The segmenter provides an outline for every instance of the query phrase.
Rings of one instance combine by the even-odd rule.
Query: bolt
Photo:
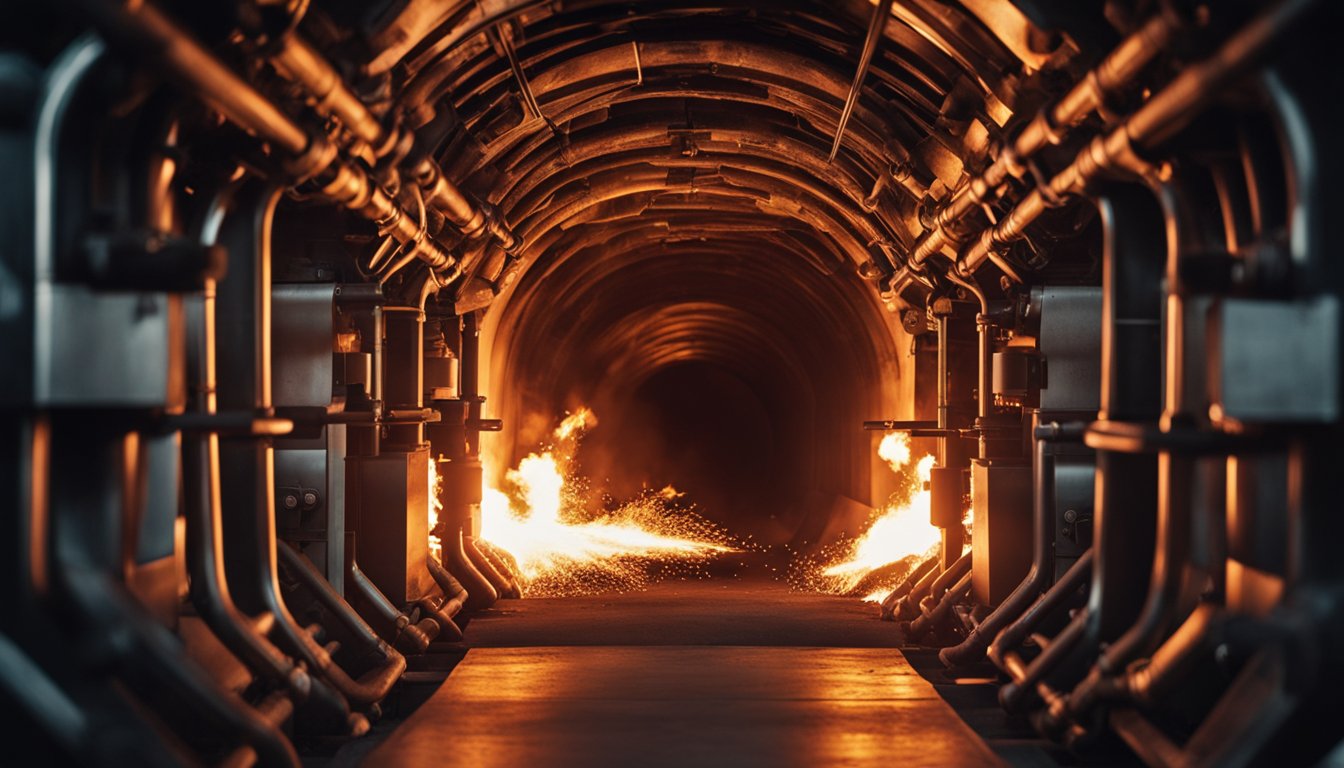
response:
[[[299,500],[298,497],[291,493],[287,493],[283,498],[283,505],[285,509],[292,510],[297,508],[299,504]]]
[[[317,506],[319,499],[318,495],[315,491],[309,490],[304,492],[303,497],[303,503],[305,507],[311,508]]]

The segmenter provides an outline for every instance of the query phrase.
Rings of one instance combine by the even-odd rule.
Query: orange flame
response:
[[[428,542],[429,554],[436,560],[442,563],[442,542],[440,537],[434,533],[443,507],[439,497],[442,483],[442,478],[437,469],[437,463],[434,457],[430,456],[428,462],[428,502],[427,506],[429,531]]]
[[[581,506],[566,472],[566,462],[553,450],[530,454],[505,476],[509,494],[484,482],[482,502],[482,538],[513,555],[532,593],[569,594],[610,586],[636,586],[643,583],[648,560],[703,563],[716,554],[737,551],[726,543],[726,537],[696,516],[668,514],[668,504],[680,495],[671,486],[646,494],[598,519],[580,520]],[[584,431],[598,423],[590,410],[583,408],[563,420],[553,433],[558,444],[571,448]]]
[[[932,556],[941,542],[941,531],[930,523],[930,493],[925,486],[929,480],[935,457],[926,455],[918,461],[915,471],[917,481],[916,490],[905,503],[889,506],[871,522],[868,528],[855,542],[848,557],[825,568],[823,575],[837,580],[836,591],[846,592],[856,587],[865,575],[876,569],[912,556]],[[882,456],[895,468],[903,469],[910,457],[908,439],[901,439],[897,458],[904,457],[900,463],[887,455]],[[888,437],[898,436],[905,438],[904,434],[894,433]]]
[[[911,465],[912,457],[908,434],[892,433],[884,437],[878,448],[878,456],[887,462],[893,471],[905,478],[905,492],[892,498],[887,505],[870,516],[865,529],[858,538],[827,546],[815,555],[801,557],[790,569],[789,578],[796,588],[859,596],[869,602],[879,602],[919,561],[937,553],[941,540],[941,530],[929,523],[931,498],[927,485],[935,459],[927,455]]]

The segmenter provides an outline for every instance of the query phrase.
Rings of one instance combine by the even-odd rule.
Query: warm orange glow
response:
[[[887,462],[893,471],[899,474],[911,459],[911,454],[908,435],[904,433],[893,432],[884,436],[879,445],[878,456]]]
[[[941,542],[941,531],[930,523],[930,493],[924,486],[928,482],[934,461],[934,456],[925,456],[918,461],[915,471],[917,482],[916,490],[905,503],[891,505],[874,518],[865,532],[856,540],[848,557],[827,567],[822,575],[838,580],[837,591],[850,591],[868,572],[911,556],[931,556]],[[908,462],[909,452],[907,446],[904,454]]]
[[[941,530],[930,524],[930,494],[927,485],[935,458],[928,454],[911,465],[912,457],[908,434],[892,433],[884,437],[878,448],[878,456],[886,461],[892,470],[906,479],[905,492],[894,496],[886,506],[873,514],[863,532],[855,539],[825,548],[819,555],[804,559],[796,565],[790,577],[796,586],[805,589],[860,596],[866,601],[879,602],[920,561],[937,553],[941,540]]]
[[[513,555],[531,594],[570,594],[643,585],[651,561],[687,564],[703,563],[716,554],[735,551],[723,534],[698,517],[669,506],[680,494],[671,486],[647,493],[599,517],[586,516],[574,487],[577,479],[566,476],[572,448],[583,432],[597,423],[590,410],[582,408],[562,422],[553,434],[557,444],[544,452],[530,454],[506,474],[505,491],[491,486],[487,478],[483,488],[482,538]]]
[[[441,538],[434,533],[443,507],[439,497],[442,483],[442,478],[437,469],[437,463],[431,455],[428,462],[428,522],[429,528],[428,545],[430,555],[442,563],[442,545]]]

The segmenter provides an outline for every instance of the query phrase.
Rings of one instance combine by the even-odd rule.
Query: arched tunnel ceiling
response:
[[[483,336],[491,409],[511,427],[495,447],[502,466],[542,437],[540,417],[583,402],[623,411],[646,383],[680,364],[704,364],[743,384],[755,402],[799,447],[778,471],[809,480],[805,491],[869,500],[883,493],[861,419],[910,415],[913,386],[899,364],[910,342],[880,297],[882,279],[901,263],[920,230],[920,205],[944,198],[968,168],[980,163],[1044,56],[992,35],[976,13],[1017,14],[1008,3],[976,0],[964,7],[925,0],[894,2],[834,160],[828,158],[874,12],[869,2],[793,2],[770,3],[468,2],[395,4],[374,22],[364,74],[373,82],[391,82],[392,101],[409,126],[440,137],[438,155],[446,174],[493,205],[526,244],[515,261],[493,253],[483,273],[505,287],[487,313]],[[1019,13],[995,28],[1027,34]],[[702,440],[726,440],[728,426]]]

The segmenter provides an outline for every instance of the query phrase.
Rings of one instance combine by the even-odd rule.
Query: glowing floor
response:
[[[539,766],[787,766],[998,765],[998,760],[897,651],[882,649],[716,646],[547,647],[472,649],[442,687],[364,763],[370,766],[473,766],[480,768]]]
[[[755,566],[739,576],[656,584],[646,591],[578,597],[505,601],[469,620],[465,656],[445,679],[431,671],[411,672],[423,695],[374,730],[382,732],[329,765],[513,768],[588,766],[820,766],[961,765],[1040,764],[1035,747],[1023,751],[1014,734],[994,732],[959,705],[956,711],[946,702],[972,692],[971,686],[946,685],[928,670],[930,659],[917,652],[908,659],[899,649],[894,625],[877,620],[875,607],[853,599],[793,591]],[[449,667],[464,651],[436,654]],[[419,660],[436,664],[434,653]]]

